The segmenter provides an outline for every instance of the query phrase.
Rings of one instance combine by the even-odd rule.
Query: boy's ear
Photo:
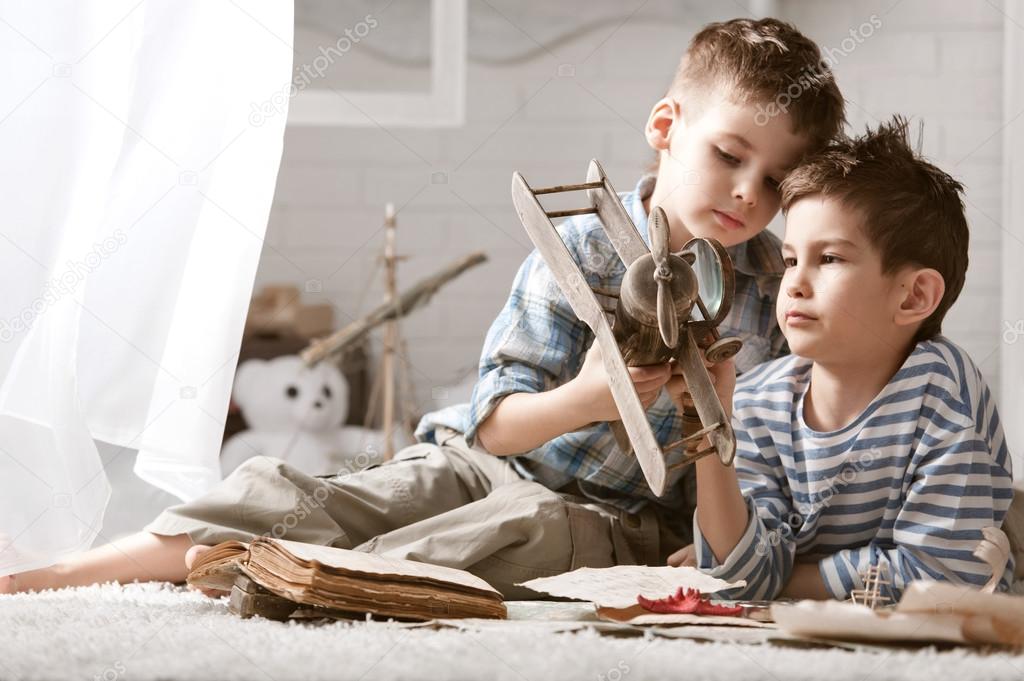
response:
[[[645,128],[645,135],[650,147],[656,151],[668,151],[670,139],[674,129],[681,124],[680,106],[674,98],[663,98],[654,105]]]
[[[940,303],[945,291],[945,285],[943,277],[937,270],[930,268],[910,269],[902,279],[901,285],[902,291],[902,299],[896,312],[895,321],[898,325],[909,325],[922,322],[932,314]]]

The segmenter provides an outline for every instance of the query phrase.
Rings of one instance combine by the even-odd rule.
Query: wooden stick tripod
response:
[[[404,314],[397,290],[397,263],[408,258],[396,253],[396,235],[397,221],[393,204],[388,203],[385,208],[385,244],[382,259],[384,267],[385,305],[396,306],[396,316],[384,322],[381,369],[374,382],[365,421],[366,427],[371,427],[378,414],[381,410],[385,447],[382,458],[389,461],[395,454],[394,440],[396,421],[396,406],[399,413],[398,423],[411,437],[416,409],[413,386],[407,362],[407,346],[397,320]],[[396,399],[396,381],[399,385],[400,401]]]
[[[401,334],[398,322],[400,318],[427,304],[441,287],[467,270],[486,261],[486,256],[479,251],[463,257],[399,294],[397,290],[397,263],[407,258],[396,254],[396,217],[393,205],[388,203],[385,210],[385,246],[381,261],[384,265],[385,301],[369,313],[340,329],[327,338],[312,343],[299,354],[309,367],[340,354],[349,346],[360,341],[377,326],[385,326],[381,369],[371,390],[365,425],[371,428],[379,412],[383,412],[382,417],[386,446],[383,455],[386,461],[394,456],[395,422],[412,432],[416,411],[413,386],[409,374],[407,345]]]

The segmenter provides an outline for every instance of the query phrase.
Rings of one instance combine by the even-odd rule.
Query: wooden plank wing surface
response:
[[[701,422],[707,426],[722,424],[708,432],[707,436],[723,464],[731,466],[735,453],[735,439],[729,418],[726,414],[715,392],[702,356],[694,339],[690,328],[686,327],[685,332],[687,337],[681,345],[680,352],[677,358],[681,366]]]
[[[600,346],[613,397],[622,418],[622,423],[628,435],[650,488],[657,495],[663,495],[667,478],[664,456],[647,420],[646,414],[634,387],[605,314],[579,267],[562,240],[547,214],[521,174],[517,172],[513,174],[512,192],[513,202],[521,221],[567,299],[577,317],[591,328]],[[611,200],[618,204],[618,198],[611,193]],[[587,190],[600,192],[610,190],[610,185],[604,190]]]
[[[588,169],[587,182],[602,182],[603,189],[591,189],[586,192],[601,218],[604,229],[621,260],[627,268],[637,259],[650,252],[641,235],[624,208],[601,165],[596,159],[592,159]]]

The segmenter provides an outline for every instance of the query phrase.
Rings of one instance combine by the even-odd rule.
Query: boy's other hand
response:
[[[672,567],[680,567],[685,566],[692,567],[696,567],[696,556],[694,544],[690,544],[678,550],[670,555],[667,560],[667,564]]]
[[[726,413],[731,416],[732,411],[731,406],[736,383],[735,362],[730,359],[715,364],[705,361],[705,365],[708,369],[710,379],[717,395]],[[684,407],[693,404],[687,383],[681,367],[678,362],[672,362],[672,374],[665,386],[666,390],[678,409],[682,411]]]
[[[595,341],[585,356],[583,364],[578,375],[571,381],[578,403],[583,406],[591,421],[615,421],[621,418],[610,389],[609,379],[603,360],[599,343]],[[627,368],[644,409],[648,408],[655,401],[670,377],[670,364],[666,364]]]

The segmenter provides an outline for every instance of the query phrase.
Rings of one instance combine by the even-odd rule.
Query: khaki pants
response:
[[[538,594],[515,585],[534,578],[549,576],[582,567],[607,567],[619,564],[665,564],[666,556],[691,541],[667,529],[668,519],[649,507],[634,515],[520,478],[507,460],[468,447],[460,434],[443,430],[436,433],[440,444],[420,443],[401,450],[392,461],[352,474],[314,477],[298,471],[280,460],[266,457],[251,458],[202,498],[165,510],[146,529],[161,536],[187,533],[196,544],[213,544],[230,539],[248,541],[259,535],[344,548],[465,569],[485,580],[510,599],[536,598]]]

